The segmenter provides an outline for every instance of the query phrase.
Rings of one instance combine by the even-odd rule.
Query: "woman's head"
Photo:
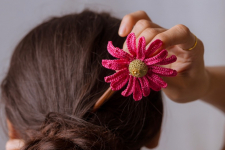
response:
[[[2,95],[1,101],[4,103],[6,116],[18,134],[20,138],[24,139],[26,144],[24,149],[75,149],[79,150],[102,149],[138,149],[152,139],[159,131],[161,127],[163,106],[160,92],[151,91],[151,94],[140,101],[136,102],[130,97],[123,97],[118,90],[100,109],[93,113],[92,110],[93,106],[98,99],[108,88],[109,84],[104,82],[104,77],[115,72],[101,66],[101,59],[113,59],[108,53],[106,49],[108,41],[113,41],[114,45],[121,48],[125,39],[118,36],[118,31],[120,20],[112,17],[106,13],[96,13],[89,11],[85,11],[79,14],[73,14],[51,19],[39,25],[27,34],[16,47],[12,57],[9,70],[1,85]]]

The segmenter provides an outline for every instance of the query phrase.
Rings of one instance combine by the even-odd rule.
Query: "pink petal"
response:
[[[132,94],[133,90],[132,88],[134,79],[134,77],[130,75],[128,84],[126,89],[124,91],[123,90],[121,94],[126,97]]]
[[[148,74],[145,76],[148,78],[150,85],[151,89],[153,89],[155,91],[160,91],[161,89],[161,87],[154,82]]]
[[[103,59],[102,61],[102,65],[106,68],[114,70],[120,70],[126,68],[128,68],[130,62],[128,60],[122,59],[111,60],[107,60]]]
[[[149,58],[144,60],[144,61],[146,64],[147,65],[152,65],[160,62],[167,57],[168,53],[167,50],[162,50],[161,52],[156,55],[157,56],[151,57]]]
[[[157,84],[159,86],[165,88],[167,87],[167,83],[161,78],[157,75],[155,74],[151,74],[150,78],[151,78],[153,82]]]
[[[150,85],[148,80],[147,77],[143,76],[144,77],[138,78],[140,82],[142,90],[143,96],[147,97],[150,93]]]
[[[174,55],[170,56],[170,57],[165,59],[158,63],[156,64],[159,65],[165,65],[175,62],[177,59],[178,58]]]
[[[129,51],[133,56],[134,57],[136,57],[136,38],[134,33],[130,33],[127,37],[126,44],[127,42],[127,47]]]
[[[160,67],[161,66],[151,66],[151,69],[150,67],[149,71],[154,73],[158,75],[165,76],[169,76],[167,77],[172,76],[176,76],[177,75],[177,71],[172,69]]]
[[[142,99],[142,91],[139,83],[137,78],[135,76],[134,78],[134,82],[132,83],[134,83],[132,88],[133,90],[133,99],[136,101],[138,101]]]
[[[108,83],[116,81],[121,78],[122,78],[127,75],[129,74],[129,72],[127,68],[120,70],[112,75],[108,76],[107,75],[104,79],[106,80],[104,81]]]
[[[137,53],[137,59],[139,59],[143,61],[145,57],[145,52],[146,42],[144,37],[141,37],[139,40],[138,44]]]
[[[121,49],[120,49],[117,47],[115,48],[112,43],[112,41],[109,41],[107,47],[108,52],[114,57],[117,58],[125,59],[129,60],[132,59],[132,56]]]
[[[111,85],[111,89],[115,91],[119,90],[128,82],[129,76],[130,75],[127,75],[122,78],[120,78],[116,81],[111,82],[110,87]]]
[[[158,40],[153,41],[147,49],[145,53],[145,57],[147,58],[151,56],[154,52],[162,46],[163,42],[161,40],[157,39]]]

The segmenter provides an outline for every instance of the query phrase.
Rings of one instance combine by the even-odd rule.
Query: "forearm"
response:
[[[221,66],[219,67],[206,67],[206,71],[207,70],[209,75],[210,85],[206,93],[201,99],[202,100],[218,108],[224,112],[225,112],[225,66]]]

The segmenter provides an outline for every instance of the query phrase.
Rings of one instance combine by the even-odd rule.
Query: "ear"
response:
[[[157,147],[159,142],[161,133],[161,128],[160,130],[151,141],[148,141],[150,142],[146,144],[145,147],[152,149],[153,148]]]
[[[10,139],[20,139],[20,137],[18,133],[13,126],[11,122],[7,119],[8,133]]]

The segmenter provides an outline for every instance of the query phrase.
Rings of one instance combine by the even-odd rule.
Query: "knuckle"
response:
[[[156,37],[156,39],[159,39],[164,42],[166,41],[167,37],[164,33],[159,33]]]
[[[190,32],[189,28],[182,24],[178,24],[177,26],[176,24],[176,27],[180,32],[186,34],[184,35],[190,34]]]
[[[146,28],[144,32],[146,32],[148,34],[153,35],[157,35],[158,33],[158,31],[156,29],[152,28],[147,28],[147,30]]]
[[[137,12],[143,15],[148,16],[146,12],[142,10],[141,10],[137,11]]]
[[[172,39],[168,38],[168,35],[165,33],[160,33],[154,38],[159,39],[163,42],[163,45],[167,47],[173,46],[171,44],[172,40],[171,42]]]
[[[150,26],[150,22],[146,20],[142,19],[143,20],[139,20],[137,23],[137,26],[142,28],[149,27]]]
[[[132,15],[128,14],[129,15],[125,15],[123,18],[123,20],[130,21],[134,19]]]

